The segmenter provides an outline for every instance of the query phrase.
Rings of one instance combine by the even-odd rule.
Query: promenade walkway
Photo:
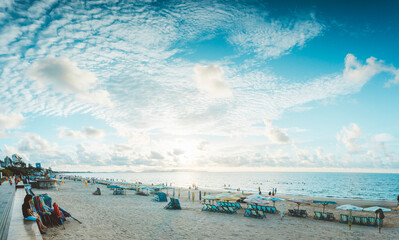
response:
[[[12,204],[14,199],[15,189],[15,184],[11,185],[7,182],[4,182],[0,187],[0,239],[6,239],[11,218],[11,212],[10,214]]]

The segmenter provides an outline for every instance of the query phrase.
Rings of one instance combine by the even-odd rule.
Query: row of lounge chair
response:
[[[372,217],[368,217],[352,216],[352,218],[349,218],[349,216],[344,214],[341,214],[340,217],[340,221],[338,222],[348,224],[349,220],[352,224],[355,224],[369,226],[377,226],[380,224],[381,228],[383,224],[383,220],[378,218]]]
[[[238,208],[234,206],[220,205],[218,206],[211,204],[204,203],[203,206],[202,211],[217,212],[222,213],[233,214],[237,212]]]
[[[245,208],[244,210],[245,210],[244,216],[247,217],[252,217],[256,218],[261,219],[265,218],[266,216],[262,210],[254,209]]]
[[[218,206],[222,206],[233,207],[239,209],[241,209],[242,208],[240,204],[241,203],[235,202],[225,202],[217,201],[216,204],[217,202]]]
[[[306,210],[290,209],[288,210],[288,214],[289,216],[300,217],[307,217],[308,215]]]
[[[113,191],[113,195],[126,195],[126,190],[122,188],[115,188]]]
[[[314,219],[321,220],[330,221],[334,221],[335,219],[335,218],[333,213],[329,213],[319,212],[315,211],[314,214]]]
[[[278,213],[278,211],[273,205],[272,207],[268,206],[254,205],[248,204],[248,209],[253,210],[262,211],[264,213],[269,213],[274,214]]]

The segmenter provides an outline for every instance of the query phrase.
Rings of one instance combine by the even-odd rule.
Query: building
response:
[[[7,155],[4,159],[3,166],[4,168],[9,167],[11,167],[13,165],[12,162],[11,157],[10,159]]]
[[[36,168],[40,168],[41,170],[41,163],[36,163]]]

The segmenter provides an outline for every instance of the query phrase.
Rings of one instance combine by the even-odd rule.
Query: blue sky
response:
[[[43,166],[59,170],[126,171],[190,169],[214,171],[341,171],[399,172],[399,118],[399,62],[397,1],[352,2],[337,1],[220,1],[19,1],[8,0],[0,2],[0,92],[0,158],[17,153],[30,163],[41,162]]]

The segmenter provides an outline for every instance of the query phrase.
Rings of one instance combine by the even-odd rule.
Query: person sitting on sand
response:
[[[93,195],[101,195],[101,193],[100,188],[96,188],[98,189],[94,192],[93,191]]]
[[[24,202],[22,206],[22,210],[25,220],[36,221],[39,228],[41,234],[42,234],[46,233],[47,227],[44,225],[42,223],[38,214],[32,211],[31,207],[32,199],[33,198],[32,195],[26,195],[24,199]]]

